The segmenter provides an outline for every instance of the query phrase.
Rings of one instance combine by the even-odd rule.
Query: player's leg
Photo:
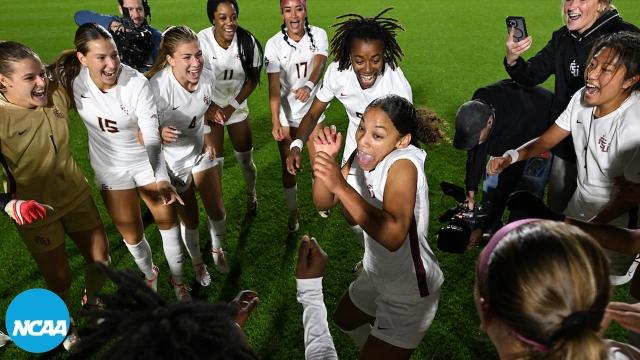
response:
[[[199,211],[193,182],[192,180],[187,189],[180,194],[185,206],[176,206],[178,214],[181,220],[180,226],[181,236],[191,260],[198,283],[203,286],[207,286],[211,283],[211,278],[204,263],[200,247],[198,225],[199,227]]]
[[[226,273],[229,271],[229,266],[226,260],[224,251],[222,247],[226,230],[226,215],[223,200],[221,180],[219,173],[219,167],[205,157],[198,166],[194,170],[194,183],[202,201],[206,211],[211,240],[211,248],[212,254],[216,268],[219,272]]]
[[[377,308],[375,301],[379,294],[375,289],[366,271],[363,271],[350,285],[348,291],[344,293],[339,302],[334,313],[333,318],[336,324],[343,332],[349,336],[359,349],[363,348],[370,334],[375,319],[374,315]]]
[[[282,126],[284,139],[278,142],[277,141],[281,162],[281,168],[283,191],[285,200],[289,215],[288,220],[288,226],[289,232],[294,232],[298,230],[299,226],[298,217],[297,192],[296,175],[293,175],[287,171],[286,160],[289,154],[289,147],[296,133],[297,127]]]
[[[241,169],[247,185],[247,213],[251,215],[255,215],[257,208],[256,185],[257,170],[253,160],[253,149],[251,128],[248,118],[242,121],[227,125],[227,130],[234,149],[234,153]]]

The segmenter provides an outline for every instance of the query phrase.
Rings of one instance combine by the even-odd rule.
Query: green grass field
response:
[[[476,88],[507,77],[502,65],[506,32],[504,18],[508,15],[524,15],[535,45],[525,56],[531,56],[547,42],[553,30],[561,26],[560,0],[424,1],[361,0],[355,1],[324,0],[309,2],[309,18],[312,24],[325,28],[331,37],[335,16],[347,13],[374,15],[388,6],[396,7],[389,15],[400,20],[406,30],[398,36],[406,56],[400,65],[412,86],[416,105],[433,109],[448,122],[446,131],[452,137],[451,123],[458,105],[468,99]],[[212,272],[214,279],[209,289],[194,286],[193,297],[211,301],[230,300],[239,289],[254,289],[260,294],[260,304],[245,328],[248,338],[256,352],[264,359],[302,359],[304,355],[300,306],[295,299],[294,271],[298,238],[287,235],[287,214],[280,183],[280,161],[276,144],[271,137],[266,80],[263,75],[263,83],[250,97],[250,105],[258,179],[259,210],[256,218],[245,218],[244,182],[228,142],[225,146],[226,158],[223,183],[227,218],[226,248],[230,253],[231,272],[225,276]],[[477,249],[461,255],[442,253],[435,249],[446,278],[436,319],[414,355],[414,359],[483,359],[496,357],[492,344],[479,329],[472,296]],[[34,48],[45,61],[51,61],[62,50],[72,47],[75,28],[72,17],[75,11],[87,8],[109,14],[116,11],[116,0],[20,1],[3,0],[0,12],[0,39],[20,41]],[[338,211],[334,211],[329,219],[320,219],[313,207],[310,197],[310,178],[308,169],[299,178],[300,233],[314,234],[331,258],[324,281],[326,305],[330,313],[352,279],[351,268],[361,255],[362,249],[353,239]],[[6,216],[0,216],[0,319],[15,295],[29,288],[44,287],[44,283],[32,259]],[[430,149],[426,169],[430,185],[431,219],[429,240],[434,249],[438,215],[454,202],[440,194],[438,184],[444,180],[463,184],[465,154],[445,143]],[[204,0],[151,0],[153,26],[161,30],[170,25],[185,24],[197,31],[208,26]],[[281,21],[277,1],[244,0],[240,2],[240,24],[251,31],[264,44],[279,28]],[[108,231],[113,267],[120,269],[136,269],[135,265],[108,216],[94,185],[94,194]],[[71,120],[73,153],[93,186],[93,175],[88,160],[86,130],[75,114]],[[170,299],[174,298],[157,228],[151,225],[146,232],[161,273],[159,292]],[[83,289],[83,262],[77,249],[69,241],[67,248],[74,274],[72,297],[79,300]],[[356,359],[356,347],[329,321],[340,358]],[[635,0],[615,0],[626,21],[640,25],[640,9]],[[342,106],[336,102],[327,112],[327,120],[346,132],[347,120]],[[28,358],[27,354],[13,345],[0,349],[1,358]],[[627,335],[617,326],[608,335],[620,341]],[[208,236],[202,215],[200,230],[203,247]],[[618,299],[626,298],[626,287],[616,292]],[[191,268],[185,266],[187,279],[193,279]],[[59,352],[46,357],[66,357]],[[552,78],[546,85],[552,87]]]

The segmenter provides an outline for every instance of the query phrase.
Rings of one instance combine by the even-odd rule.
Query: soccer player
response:
[[[406,99],[397,95],[388,95],[372,102],[366,109],[355,134],[357,149],[340,170],[334,158],[340,150],[342,135],[334,131],[325,133],[326,145],[316,141],[317,154],[313,160],[313,169],[316,179],[313,185],[313,199],[317,209],[328,209],[340,202],[351,220],[364,229],[365,247],[362,271],[339,302],[334,317],[336,324],[351,337],[361,349],[360,359],[408,359],[423,338],[436,313],[443,276],[434,254],[427,241],[429,212],[427,179],[424,172],[425,152],[417,147],[418,142],[432,137],[433,129],[417,116],[413,105]],[[352,179],[363,184],[357,192],[351,185]]]
[[[637,210],[634,203],[629,201],[622,192],[616,192],[615,179],[621,177],[630,182],[640,182],[640,140],[637,135],[640,131],[640,124],[637,120],[640,116],[640,35],[628,32],[621,32],[604,37],[598,41],[592,50],[585,73],[586,85],[574,95],[567,108],[549,129],[538,138],[514,150],[508,150],[503,156],[495,158],[487,164],[488,174],[497,174],[511,164],[549,150],[565,138],[572,134],[579,169],[577,182],[578,187],[564,213],[568,216],[579,219],[631,228],[637,228]],[[626,273],[634,257],[608,252],[612,260],[611,274],[618,276]]]
[[[150,80],[151,89],[156,99],[160,126],[163,128],[163,150],[170,177],[186,206],[176,206],[181,219],[181,232],[183,241],[191,258],[198,282],[203,286],[209,286],[211,279],[203,260],[199,245],[198,231],[199,213],[194,188],[198,190],[208,215],[208,222],[210,226],[213,258],[217,269],[222,272],[228,272],[229,268],[217,234],[221,232],[217,227],[225,215],[222,199],[221,183],[215,160],[215,153],[210,125],[212,118],[207,111],[217,107],[213,102],[213,95],[216,82],[212,72],[204,67],[204,61],[197,36],[191,29],[185,26],[173,26],[165,31],[161,42],[159,59],[146,75]]]
[[[91,23],[80,26],[77,30],[74,39],[75,48],[62,53],[54,66],[57,74],[75,100],[75,105],[88,130],[90,160],[103,200],[115,226],[123,237],[126,245],[151,288],[157,289],[158,268],[152,262],[151,248],[144,235],[140,210],[139,196],[144,201],[152,213],[160,232],[166,257],[169,262],[174,286],[184,285],[180,273],[175,271],[178,267],[171,261],[181,261],[180,229],[175,222],[176,216],[174,206],[167,206],[181,200],[170,183],[162,153],[158,126],[156,105],[147,80],[143,75],[126,65],[120,63],[116,46],[109,32],[99,25]],[[137,139],[140,131],[144,145]]]
[[[402,71],[398,66],[398,60],[404,55],[396,39],[396,30],[403,30],[395,19],[383,17],[390,8],[371,18],[366,18],[359,15],[350,14],[337,17],[341,19],[347,17],[347,20],[334,25],[337,29],[330,46],[331,54],[336,60],[328,66],[323,79],[323,85],[318,91],[309,110],[303,118],[296,133],[297,138],[291,143],[287,163],[288,170],[292,175],[302,168],[301,159],[301,150],[331,100],[337,98],[344,106],[349,119],[349,123],[342,160],[343,165],[355,149],[355,133],[365,108],[375,99],[388,94],[395,94],[412,101],[412,93],[411,88]],[[316,131],[318,138],[325,140],[322,131]]]
[[[205,67],[214,72],[216,83],[213,102],[219,105],[224,116],[224,125],[214,123],[212,127],[220,175],[222,177],[224,160],[223,151],[224,130],[226,126],[234,150],[235,156],[243,173],[247,187],[247,213],[255,216],[257,209],[256,182],[256,169],[253,159],[253,150],[251,129],[248,117],[249,112],[246,100],[258,85],[262,63],[262,49],[260,44],[250,32],[238,25],[239,8],[236,0],[207,0],[207,15],[212,26],[199,32],[198,35],[205,60]]]
[[[43,65],[38,55],[31,49],[19,43],[9,41],[0,43],[0,119],[4,125],[0,128],[0,160],[4,173],[4,188],[0,195],[0,206],[16,223],[18,232],[26,245],[44,278],[48,288],[59,295],[71,310],[69,295],[72,277],[68,259],[64,248],[65,234],[69,236],[78,247],[86,262],[85,271],[86,296],[82,302],[85,307],[95,307],[99,304],[97,296],[104,282],[104,277],[96,268],[96,263],[109,264],[108,241],[86,179],[72,157],[69,148],[68,110],[72,105],[72,101],[59,83],[49,81]],[[63,343],[67,349],[77,338],[74,331]]]
[[[286,160],[292,139],[296,137],[297,129],[303,116],[307,113],[311,105],[311,101],[320,87],[319,81],[328,55],[328,42],[326,33],[323,29],[309,25],[306,0],[280,0],[280,7],[284,23],[280,26],[282,30],[267,41],[265,49],[265,65],[269,83],[269,99],[271,110],[273,138],[277,141],[282,163],[282,180],[284,195],[289,213],[288,227],[290,232],[297,232],[299,225],[298,218],[296,177],[288,172],[286,168]],[[313,144],[309,142],[309,157],[314,158]],[[317,120],[321,123],[324,119],[324,114]]]

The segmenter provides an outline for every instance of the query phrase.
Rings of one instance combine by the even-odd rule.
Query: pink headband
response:
[[[515,221],[506,225],[496,232],[485,247],[480,255],[476,269],[476,274],[479,288],[483,287],[485,282],[488,263],[491,256],[497,246],[506,235],[515,229],[525,224],[541,220],[539,219],[529,218]],[[543,352],[547,351],[548,347],[545,345],[530,339],[520,334],[513,329],[510,330],[512,334],[521,341],[529,345],[538,351]]]
[[[299,0],[299,1],[304,8],[306,9],[307,7],[307,1],[305,0]],[[281,0],[280,2],[280,6],[282,9],[284,2],[287,0]]]

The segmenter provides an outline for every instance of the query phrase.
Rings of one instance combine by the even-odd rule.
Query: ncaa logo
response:
[[[53,349],[62,343],[68,332],[70,323],[69,311],[61,298],[53,292],[43,289],[31,289],[21,293],[13,299],[7,310],[5,324],[8,334],[17,346],[28,352],[35,353],[42,353]]]

